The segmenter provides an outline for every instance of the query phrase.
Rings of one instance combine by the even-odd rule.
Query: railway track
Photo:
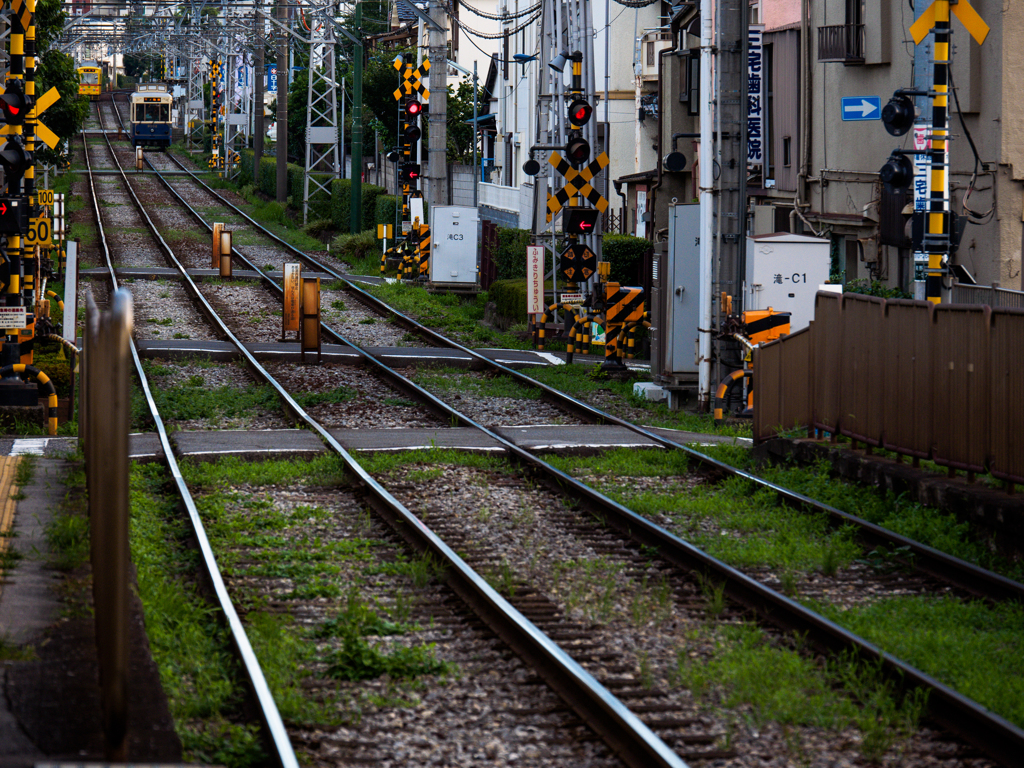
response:
[[[179,268],[182,281],[189,287],[193,299],[203,307],[203,314],[217,326],[218,335],[233,342],[250,369],[274,388],[288,410],[317,434],[344,460],[359,501],[370,503],[393,524],[406,531],[415,529],[417,544],[444,564],[448,589],[456,593],[475,614],[536,670],[533,674],[545,680],[574,711],[627,765],[683,765],[682,761],[614,696],[524,616],[509,605],[443,541],[410,514],[407,509],[361,468],[320,423],[314,421],[276,379],[245,349],[245,345],[220,318],[148,220],[132,190],[138,213],[146,219],[154,236],[158,238],[168,260]],[[201,541],[205,539],[197,508],[177,466],[148,384],[144,384],[148,401],[171,470]],[[535,720],[539,716],[557,714],[559,708],[549,693],[547,697],[521,696],[529,705],[521,708],[521,717]],[[565,734],[557,731],[546,740],[554,745],[568,741],[581,742],[571,727]],[[276,710],[272,701],[261,701],[266,721],[273,724]],[[225,591],[220,604],[229,616],[235,612]],[[290,760],[289,749],[275,737],[282,761]],[[207,558],[207,568],[218,581],[212,550]],[[553,749],[553,765],[566,757]],[[596,764],[607,762],[611,755],[595,756]],[[244,631],[233,626],[235,638],[244,637]],[[137,374],[141,383],[146,379],[140,363]],[[115,272],[110,265],[110,280],[117,286]],[[122,176],[126,189],[133,189],[127,176]],[[359,507],[359,503],[349,498],[349,506]],[[236,644],[243,648],[245,641],[236,638]],[[101,216],[98,204],[95,210],[98,221]],[[258,676],[255,671],[250,674],[256,684]],[[470,657],[470,651],[463,650],[461,656]],[[531,720],[532,729],[540,727]]]
[[[544,399],[567,415],[586,423],[615,425],[629,430],[665,448],[682,452],[704,471],[744,479],[756,487],[774,492],[782,503],[795,508],[828,515],[836,526],[850,525],[856,527],[862,540],[869,546],[883,545],[893,550],[907,553],[906,563],[930,577],[985,599],[1024,601],[1024,585],[895,533],[807,496],[726,464],[658,433],[599,409],[535,380],[521,371],[504,365],[476,351],[441,335],[376,298],[332,266],[293,247],[275,236],[249,217],[237,206],[189,172],[191,185],[257,230],[270,242],[277,245],[286,260],[294,257],[311,269],[326,274],[344,286],[346,293],[381,318],[394,318],[406,329],[431,346],[455,350],[471,357],[476,365],[488,374],[507,377],[517,383],[540,391]],[[160,156],[159,165],[188,171],[178,160],[169,156]],[[212,232],[212,228],[197,211],[189,207],[196,220]],[[236,253],[247,268],[259,271],[249,257]],[[166,187],[172,190],[172,181],[159,177]],[[277,293],[281,289],[271,281],[264,280]],[[337,338],[333,331],[325,326],[325,332]],[[189,206],[179,195],[174,194],[183,205]],[[150,158],[149,165],[159,173]]]
[[[686,545],[664,530],[563,473],[559,473],[528,452],[479,425],[405,380],[402,391],[430,404],[437,413],[446,414],[451,423],[477,427],[502,443],[507,453],[534,475],[559,492],[540,503],[551,505],[568,495],[576,505],[601,515],[619,534],[610,533],[607,528],[580,525],[575,514],[552,518],[548,535],[554,537],[560,525],[559,541],[571,548],[573,539],[600,542],[598,551],[616,553],[618,565],[654,580],[662,579],[682,614],[695,602],[701,602],[700,585],[711,579],[723,585],[725,593],[745,609],[789,629],[812,632],[814,643],[833,650],[855,648],[864,657],[876,659],[891,671],[931,691],[932,716],[956,732],[969,731],[968,740],[985,748],[988,753],[1003,759],[1019,747],[1020,732],[989,717],[975,705],[874,649],[745,575]],[[459,548],[470,548],[466,560],[479,562],[493,573],[520,557],[510,550],[497,553],[491,542],[480,544],[466,539],[464,522],[436,505],[425,512],[428,519],[435,517],[450,535],[458,536]],[[734,471],[684,447],[610,416],[539,384],[547,397],[584,416],[632,428],[671,448],[687,452],[717,471]],[[537,616],[556,617],[566,635],[587,634],[587,627],[573,626],[558,614],[558,606],[538,596],[540,591],[514,576],[507,579],[512,591],[525,597]],[[348,282],[347,291],[383,313],[389,311],[358,287]],[[369,355],[364,355],[367,363],[397,384],[403,379]],[[813,501],[773,486],[781,498],[799,504],[813,505]],[[645,572],[645,561],[652,547],[657,549],[661,562],[653,571]],[[969,565],[974,591],[980,583],[993,582],[989,575],[974,573]],[[499,373],[537,384],[510,368],[493,366]],[[672,724],[693,720],[680,711],[664,720]],[[461,348],[484,365],[495,365],[475,351]],[[439,545],[428,538],[420,541],[419,546],[432,550]],[[315,269],[332,272],[325,264],[307,261]],[[420,333],[433,333],[406,319]],[[662,703],[653,705],[671,711],[672,704]],[[1012,592],[1012,584],[1002,584],[997,577],[994,581]],[[434,334],[438,344],[453,344]],[[413,484],[413,498],[423,489]],[[595,658],[599,660],[607,651],[598,649]],[[263,283],[273,283],[264,273]],[[761,479],[750,477],[751,482],[762,483]],[[407,519],[403,530],[410,532]]]

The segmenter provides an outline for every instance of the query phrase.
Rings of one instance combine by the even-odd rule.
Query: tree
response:
[[[68,140],[80,130],[89,112],[88,99],[78,96],[78,78],[74,62],[71,57],[56,50],[49,50],[50,43],[60,34],[67,19],[60,0],[38,0],[35,15],[38,57],[36,91],[37,97],[43,95],[53,87],[57,88],[61,98],[46,111],[42,117],[44,123],[62,139],[56,150],[51,150],[41,142],[37,142],[36,159],[42,163],[53,163],[65,160]]]
[[[38,95],[44,94],[55,86],[62,97],[42,115],[42,122],[62,139],[56,149],[51,151],[42,141],[37,141],[36,160],[41,163],[65,163],[68,142],[81,128],[89,113],[89,101],[78,94],[78,78],[74,62],[71,57],[56,50],[48,50],[42,56],[41,63],[37,70],[36,91]]]
[[[471,163],[473,154],[474,128],[472,121],[474,109],[473,88],[470,81],[466,80],[459,83],[457,91],[450,84],[447,89],[447,147],[446,156],[449,163]],[[478,103],[483,103],[483,93],[481,88],[477,95]]]

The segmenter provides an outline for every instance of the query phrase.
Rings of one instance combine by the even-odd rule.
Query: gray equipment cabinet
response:
[[[430,227],[431,247],[429,266],[429,281],[431,289],[454,291],[475,292],[480,290],[479,267],[479,218],[478,209],[466,206],[432,206],[430,210],[431,223]]]
[[[652,372],[654,380],[668,391],[691,390],[696,387],[698,371],[697,356],[697,342],[699,322],[699,297],[701,281],[699,238],[700,207],[697,203],[669,206],[669,240],[654,251],[652,269],[652,312],[651,316],[652,360]]]

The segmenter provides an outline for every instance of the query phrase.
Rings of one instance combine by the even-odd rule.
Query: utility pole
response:
[[[278,33],[277,64],[277,105],[276,176],[276,201],[284,206],[287,200],[287,167],[288,121],[287,105],[288,95],[288,50],[289,42],[287,33],[279,28]],[[277,0],[277,20],[285,27],[288,23],[286,0]]]
[[[429,201],[431,205],[447,205],[449,200],[446,151],[447,147],[447,111],[446,107],[447,87],[447,14],[439,1],[430,2],[429,15],[435,24],[428,25],[428,57],[432,67],[437,76],[430,76],[430,89],[436,96],[430,107],[428,116],[429,134],[427,161],[427,177],[429,181]]]
[[[260,165],[264,149],[264,88],[265,66],[265,40],[263,34],[264,22],[259,12],[262,8],[262,0],[257,0],[254,12],[254,39],[255,47],[254,100],[253,105],[254,113],[253,132],[254,164],[253,168],[254,184],[258,183]]]
[[[354,46],[353,61],[354,74],[352,124],[352,174],[350,192],[351,201],[350,222],[350,232],[355,235],[361,231],[362,205],[362,138],[363,134],[362,109],[363,45],[361,24],[362,16],[361,2],[356,1],[354,19],[355,33],[358,39]]]

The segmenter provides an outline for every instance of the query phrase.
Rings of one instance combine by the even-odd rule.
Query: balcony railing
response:
[[[840,62],[846,64],[863,64],[865,60],[864,55],[864,25],[843,24],[845,25],[822,26],[818,28],[818,62]]]

